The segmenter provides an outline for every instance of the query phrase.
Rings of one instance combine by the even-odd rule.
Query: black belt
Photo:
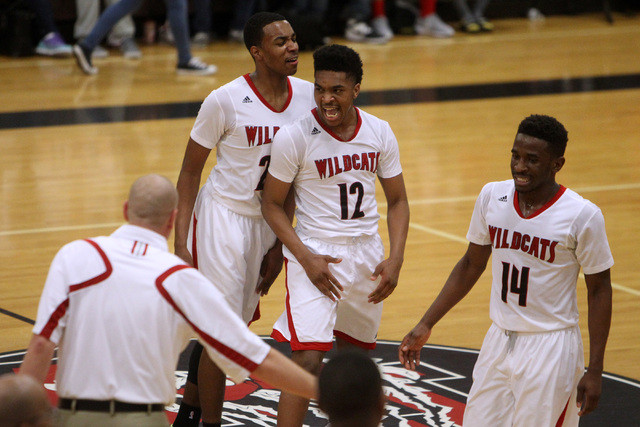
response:
[[[120,412],[155,412],[164,410],[164,404],[135,404],[111,400],[102,401],[98,400],[70,399],[60,398],[57,406],[62,409],[81,411],[105,412],[109,413]]]

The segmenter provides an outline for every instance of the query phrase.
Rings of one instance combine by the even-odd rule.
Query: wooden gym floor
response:
[[[609,25],[600,14],[549,18],[540,24],[521,19],[497,20],[495,33],[476,35],[457,34],[450,40],[401,35],[383,46],[355,45],[366,65],[360,107],[390,122],[398,138],[411,206],[411,226],[400,285],[386,303],[379,338],[398,341],[417,322],[466,248],[465,236],[474,201],[484,182],[509,178],[510,149],[519,121],[533,112],[556,116],[569,130],[567,161],[557,180],[601,206],[616,264],[612,269],[614,312],[604,370],[640,381],[640,272],[635,266],[639,259],[634,246],[640,235],[637,213],[640,209],[640,43],[640,18],[613,15],[616,23]],[[74,239],[109,233],[122,222],[121,208],[131,182],[141,174],[160,173],[176,181],[188,136],[200,103],[211,90],[252,69],[252,61],[243,46],[218,42],[194,54],[220,66],[214,77],[176,77],[174,48],[165,45],[144,46],[141,61],[124,60],[116,51],[107,59],[94,61],[101,73],[90,77],[81,74],[73,59],[60,60],[38,57],[22,59],[0,58],[0,339],[0,353],[26,348],[50,260],[62,245]],[[478,349],[488,326],[488,299],[491,276],[488,271],[467,298],[438,324],[429,343]],[[251,327],[258,334],[267,334],[283,307],[284,286],[281,277],[262,303],[262,320]],[[588,349],[585,284],[578,282],[582,332]],[[311,53],[303,52],[298,77],[313,80]],[[381,223],[381,233],[386,241],[386,224]],[[381,198],[380,213],[387,212]]]

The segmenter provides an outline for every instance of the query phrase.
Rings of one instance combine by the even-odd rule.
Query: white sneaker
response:
[[[240,43],[240,44],[244,43],[244,38],[243,31],[241,30],[235,29],[231,29],[228,34],[228,40],[233,43]]]
[[[394,33],[390,26],[388,19],[386,16],[375,17],[371,22],[371,26],[374,31],[390,40],[394,37]]]
[[[536,8],[530,8],[528,11],[527,15],[529,20],[534,22],[537,21],[542,21],[546,20],[544,15],[541,11]]]
[[[376,44],[384,44],[390,39],[380,34],[364,22],[353,19],[348,19],[345,31],[345,38],[352,42],[360,42]]]
[[[440,38],[447,38],[452,37],[455,33],[454,28],[442,21],[436,13],[429,14],[430,15],[416,19],[414,27],[415,30],[418,35],[425,35]]]
[[[187,64],[177,66],[177,74],[182,75],[192,75],[203,76],[215,74],[217,71],[217,66],[204,63],[200,59],[196,57],[192,57]]]

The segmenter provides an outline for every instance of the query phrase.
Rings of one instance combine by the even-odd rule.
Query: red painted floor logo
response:
[[[379,341],[376,348],[371,354],[378,364],[382,372],[387,400],[387,409],[382,426],[427,427],[461,427],[467,394],[472,382],[471,375],[478,351],[451,347],[427,345],[422,352],[422,364],[417,372],[408,370],[401,366],[397,359],[397,342]],[[260,381],[251,378],[237,385],[229,380],[224,405],[223,426],[276,426],[277,409],[279,391]],[[635,403],[640,402],[640,381],[604,373],[603,393],[598,409],[581,420],[580,427],[623,426],[636,426],[640,417],[639,407]],[[176,371],[176,404],[165,408],[169,421],[173,422],[181,400],[186,380],[191,344],[181,356]],[[0,354],[0,373],[16,371],[24,355],[24,351]],[[328,420],[312,401],[304,425],[310,427],[326,426]],[[46,380],[52,403],[58,402],[55,392],[55,365],[53,365]],[[265,338],[268,343],[284,353],[288,354],[288,346]],[[333,351],[327,354],[328,359],[333,355]]]

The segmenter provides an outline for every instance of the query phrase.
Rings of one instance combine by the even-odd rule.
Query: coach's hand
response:
[[[425,326],[421,323],[418,323],[403,339],[399,347],[399,359],[402,365],[407,369],[416,370],[420,363],[420,353],[423,346],[427,341],[431,333],[431,329]]]
[[[381,281],[374,291],[368,295],[368,302],[376,304],[383,301],[385,299],[394,291],[398,283],[399,275],[403,260],[390,257],[379,263],[369,280],[375,281],[381,275]]]
[[[345,290],[343,287],[330,271],[329,264],[334,263],[340,263],[343,259],[334,257],[327,255],[310,254],[304,261],[299,260],[311,282],[326,296],[333,301],[341,298],[341,292]]]
[[[579,409],[578,415],[581,416],[585,415],[595,410],[598,405],[602,389],[602,371],[596,371],[587,369],[587,371],[580,381],[577,387],[577,406]]]
[[[260,274],[261,278],[258,283],[255,290],[261,297],[267,295],[270,288],[278,276],[282,269],[283,263],[282,244],[279,242],[271,248],[265,255],[262,261],[260,269]]]

